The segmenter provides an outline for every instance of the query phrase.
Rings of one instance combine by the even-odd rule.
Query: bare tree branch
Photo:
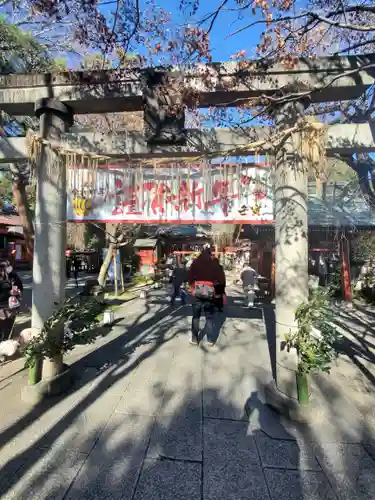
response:
[[[305,15],[307,16],[333,26],[336,27],[355,31],[368,32],[370,32],[375,31],[375,26],[363,26],[351,24],[346,24],[341,22],[337,20],[332,20],[327,17],[322,16],[316,13],[309,13]]]

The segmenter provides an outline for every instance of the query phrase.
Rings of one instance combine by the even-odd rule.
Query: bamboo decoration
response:
[[[237,163],[236,166],[237,185],[238,196],[239,204],[240,206],[240,202],[242,198],[242,176],[241,167],[240,163]]]
[[[118,278],[117,259],[117,249],[115,249],[113,255],[114,276],[115,294],[116,296],[118,296]]]
[[[204,165],[203,161],[202,161],[199,166],[200,170],[200,179],[203,185],[202,184],[203,192],[203,205],[205,208],[206,198],[206,191],[204,173]]]
[[[225,162],[223,165],[222,163],[221,174],[220,193],[221,202],[220,203],[224,214],[225,210],[225,202],[226,204],[225,195],[225,188],[226,174],[227,166]]]
[[[181,207],[181,194],[180,190],[181,180],[181,165],[182,164],[178,163],[178,170],[177,168],[178,173],[177,175],[178,183],[177,187],[178,193],[178,213],[180,217]]]
[[[139,200],[139,196],[137,196],[137,192],[140,181],[140,173],[137,165],[133,165],[134,188],[133,194],[135,205],[135,211],[139,212],[139,204],[140,206]]]
[[[207,162],[209,170],[209,187],[208,185],[210,200],[209,200],[211,203],[212,199],[212,192],[214,180],[214,175],[213,173],[214,171],[212,167],[212,164],[208,163],[208,160]]]
[[[163,185],[164,181],[163,176],[164,178],[163,171],[165,166],[163,165],[162,164],[162,169],[158,168],[159,180],[159,193],[162,213],[166,214],[166,190],[164,186]]]
[[[156,196],[158,200],[160,200],[162,206],[162,198],[160,198],[161,191],[160,190],[160,170],[158,167],[157,163],[155,161],[154,165],[155,181],[155,196]]]
[[[120,258],[120,273],[121,285],[122,293],[126,292],[125,291],[125,287],[124,272],[122,263]],[[121,251],[120,253],[120,257],[121,257]]]
[[[178,195],[178,182],[177,178],[178,166],[176,162],[173,162],[172,167],[172,179],[171,188],[173,199],[175,200]],[[172,207],[173,207],[172,211],[176,205],[175,201],[174,200]]]
[[[94,161],[94,165],[93,184],[93,188],[92,197],[95,198],[97,191],[98,172],[98,167],[99,161],[97,157]]]
[[[187,194],[186,192],[187,200],[187,205],[188,209],[190,209],[191,201],[190,197],[189,199],[189,195],[192,191],[191,180],[191,164],[188,164],[187,183]]]
[[[211,164],[206,160],[205,159],[204,165],[205,193],[205,201],[206,207],[209,207],[211,202],[209,190],[210,182],[210,172]]]
[[[108,200],[106,199],[110,198],[110,179],[109,175],[108,162],[106,162],[106,170],[105,168],[106,176],[106,192],[105,199]]]
[[[246,164],[246,186],[246,205],[248,208],[249,204],[250,186],[249,175],[249,169],[247,161]]]
[[[143,168],[142,164],[139,165],[140,175],[140,210],[144,211],[144,175]]]

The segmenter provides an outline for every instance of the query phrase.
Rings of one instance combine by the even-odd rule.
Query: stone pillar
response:
[[[66,233],[66,203],[67,199],[66,186],[66,178],[67,174],[65,163],[58,156],[53,148],[47,143],[42,145],[42,150],[40,160],[37,165],[37,183],[35,217],[35,229],[33,271],[32,326],[40,331],[45,321],[65,298],[65,289],[66,271],[65,267]],[[61,134],[67,131],[73,122],[73,116],[71,110],[57,99],[40,99],[35,105],[35,114],[40,120],[40,135],[55,146],[59,144]],[[62,366],[62,357],[52,363],[44,363],[43,370],[43,376],[52,376],[59,372]]]
[[[295,311],[300,304],[308,299],[308,215],[307,210],[308,188],[308,165],[301,151],[302,132],[293,132],[276,151],[275,178],[275,286],[276,310],[276,380],[277,388],[280,392],[289,397],[297,398],[295,371],[297,367],[297,356],[295,351],[287,352],[283,345],[285,334],[296,328]],[[277,109],[276,125],[279,130],[293,127],[304,114],[304,105],[299,102],[290,102]]]

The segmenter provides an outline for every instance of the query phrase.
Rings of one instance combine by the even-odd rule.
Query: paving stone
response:
[[[295,436],[286,430],[282,422],[281,416],[269,406],[263,403],[260,399],[258,392],[254,392],[250,397],[246,403],[246,412],[248,416],[250,425],[254,433],[260,431],[261,431],[271,438],[288,440],[295,439]]]
[[[198,409],[202,410],[202,368],[203,352],[199,349],[189,349],[189,345],[187,352],[179,355],[174,358],[165,388],[163,402],[159,414],[167,415],[176,413],[179,414],[185,410]]]
[[[0,465],[1,469],[0,480],[0,499],[2,496],[8,489],[9,484],[13,484],[14,478],[17,478],[17,471],[22,468],[23,465],[35,457],[35,452],[29,450],[25,447],[21,448],[21,446],[17,445],[18,452],[12,453],[8,450],[8,454],[1,453],[0,456]]]
[[[134,500],[186,500],[199,499],[201,496],[201,464],[165,460],[161,461],[157,460],[146,460],[143,467],[138,485],[137,486]]]
[[[110,500],[131,499],[133,494],[135,485],[137,481],[141,467],[142,461],[140,457],[135,457],[131,459],[123,459],[120,461],[115,460],[111,463],[106,463],[103,467],[103,458],[98,454],[93,454],[88,460],[69,492],[65,500]]]
[[[200,409],[191,409],[184,411],[180,414],[165,416],[158,419],[153,431],[148,452],[148,457],[153,458],[166,457],[175,459],[202,461],[202,417]]]
[[[256,465],[260,465],[260,461],[254,439],[247,423],[223,420],[207,419],[204,422],[203,435],[204,433],[204,452],[205,458],[228,462],[227,458],[233,457],[235,455],[250,464]]]
[[[236,422],[213,420],[205,420],[204,425],[204,496],[205,500],[263,500],[269,498],[253,436],[248,435],[248,425],[242,422]]]
[[[296,441],[288,440],[273,439],[267,436],[262,432],[255,433],[255,438],[259,451],[263,467],[271,467],[285,469],[300,469],[320,471],[321,469],[311,447],[307,444],[303,443],[297,443]]]
[[[225,464],[223,460],[216,463],[214,461],[204,462],[203,485],[203,496],[205,500],[269,500],[269,497],[262,470],[259,466],[252,466],[234,458],[232,461]]]
[[[258,334],[252,330],[252,322],[248,319],[239,323],[230,318],[225,325],[228,331],[226,338],[227,344],[219,344],[219,352],[215,353],[209,351],[205,358],[203,367],[204,407],[204,416],[211,418],[220,418],[240,420],[247,420],[248,418],[245,412],[245,405],[252,393],[258,391],[260,385],[264,384],[270,377],[271,370],[268,352],[268,348],[264,345],[265,341],[262,337],[259,348],[255,345]],[[264,324],[260,330],[265,337]]]
[[[364,448],[371,457],[375,460],[375,446],[368,444],[364,444],[363,446]]]
[[[265,475],[271,497],[271,500],[338,500],[323,472],[311,471],[298,471],[270,469],[265,469]]]
[[[69,492],[66,500],[112,499],[131,498],[134,489],[149,440],[153,419],[143,416],[127,416],[120,414],[113,414],[107,425],[76,479]]]
[[[331,471],[335,473],[341,472],[346,473],[357,474],[361,468],[364,461],[369,464],[373,463],[375,468],[375,462],[373,462],[362,445],[358,444],[334,443],[321,443],[323,444],[312,443],[311,447],[324,471]]]
[[[236,384],[231,385],[229,381],[232,380],[229,374],[223,375],[218,373],[211,379],[215,381],[215,384],[211,383],[209,387],[205,385],[203,393],[203,413],[205,417],[215,419],[222,419],[243,420],[247,421],[248,419],[245,409],[245,404],[247,399],[247,395],[242,390],[240,386],[236,386]]]
[[[154,418],[150,416],[134,415],[125,415],[118,413],[113,413],[100,436],[95,445],[94,450],[100,448],[106,453],[112,450],[117,449],[119,453],[123,456],[135,450],[139,450],[145,453],[154,424]]]
[[[69,449],[84,452],[90,452],[112,414],[116,406],[120,400],[120,396],[107,395],[98,396],[97,401],[91,401],[91,405],[86,408],[83,404],[81,414],[79,405],[69,413],[56,425],[49,432],[38,444],[41,448],[60,447],[63,449]]]
[[[134,373],[130,382],[120,402],[116,408],[116,412],[128,414],[151,415],[157,415],[163,402],[164,392],[172,360],[171,358],[164,354],[156,356],[152,359],[143,361]]]
[[[373,429],[370,412],[364,425],[357,407],[344,397],[340,384],[333,385],[334,369],[329,377],[322,375],[312,382],[312,392],[320,397],[324,419],[304,429],[280,418],[263,406],[259,393],[271,374],[266,334],[260,311],[248,311],[241,307],[229,306],[216,349],[190,347],[187,342],[191,319],[191,308],[169,309],[155,302],[166,300],[159,292],[144,304],[128,303],[122,324],[92,347],[94,353],[77,349],[77,358],[88,353],[87,369],[77,389],[56,405],[41,411],[41,416],[15,402],[4,410],[0,425],[0,432],[4,431],[0,459],[0,495],[2,499],[60,499],[67,493],[66,499],[161,500],[200,499],[202,486],[205,500],[271,500],[301,500],[374,500],[375,453],[367,437],[368,446],[342,444],[338,443],[360,443]],[[13,388],[6,386],[1,389],[5,400],[14,396]],[[254,408],[248,421],[244,406],[250,401]],[[21,422],[12,430],[13,424],[18,418]],[[202,430],[202,412],[206,418]],[[200,480],[203,467],[203,486]]]
[[[340,500],[369,500],[375,498],[375,462],[361,445],[333,443],[324,443],[321,445],[313,445],[314,452]]]
[[[328,474],[328,477],[339,500],[372,500],[375,498],[374,469],[364,466],[363,470],[355,477],[342,473]]]
[[[27,406],[20,401],[19,406],[22,411],[12,416],[12,420],[8,423],[7,428],[1,430],[0,443],[0,467],[4,467],[6,463],[7,471],[21,457],[33,450],[34,447],[39,447],[49,432],[54,432],[57,428],[61,429],[61,422],[64,421],[64,416],[73,410],[77,405],[84,404],[88,397],[90,384],[77,385],[63,397],[48,398],[34,407]],[[17,395],[20,400],[19,393]]]
[[[63,499],[65,494],[87,457],[86,454],[70,451],[53,449],[44,454],[34,453],[24,464],[18,471],[15,477],[9,479],[7,484],[3,484],[1,492],[1,496],[2,500],[44,500],[49,499],[58,500]]]

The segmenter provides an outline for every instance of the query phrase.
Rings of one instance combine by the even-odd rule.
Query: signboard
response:
[[[220,165],[203,163],[190,165],[170,164],[158,167],[146,166],[107,165],[94,171],[78,166],[74,167],[69,171],[68,190],[68,221],[88,221],[138,223],[171,223],[194,224],[217,223],[259,223],[273,221],[272,189],[270,179],[270,168],[250,166],[243,164]]]

